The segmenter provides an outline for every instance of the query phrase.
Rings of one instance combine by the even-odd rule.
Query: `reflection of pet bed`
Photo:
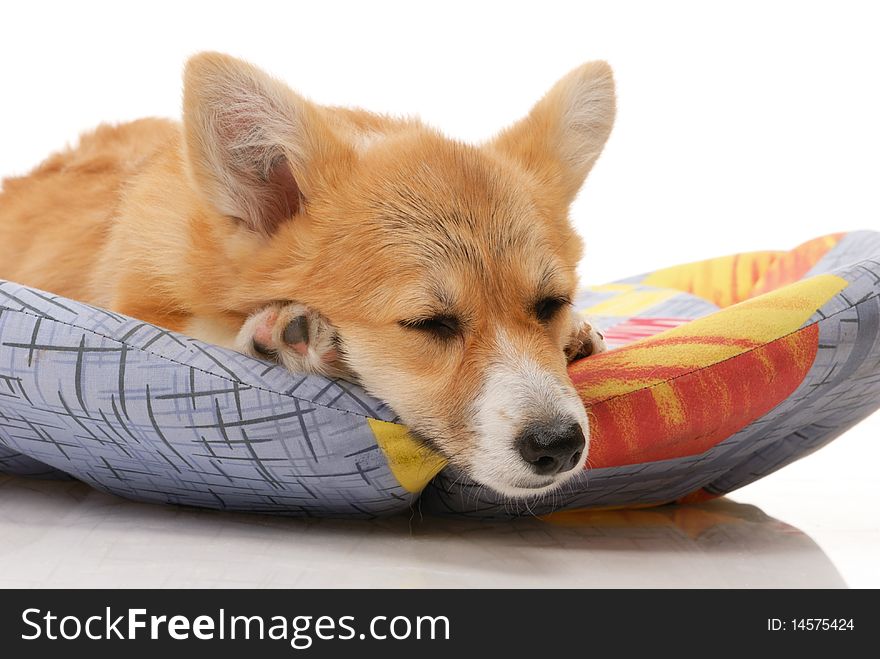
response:
[[[0,471],[50,477],[73,476],[103,490],[136,499],[231,509],[310,515],[374,516],[407,509],[423,489],[421,508],[473,515],[536,513],[562,507],[616,506],[698,500],[730,491],[771,472],[825,444],[880,406],[880,262],[880,233],[858,232],[818,238],[790,252],[749,253],[676,267],[585,291],[577,302],[605,331],[612,351],[571,365],[571,376],[591,415],[590,470],[539,501],[510,502],[444,468],[442,459],[414,444],[386,406],[347,382],[291,375],[283,369],[120,315],[8,282],[0,284]]]

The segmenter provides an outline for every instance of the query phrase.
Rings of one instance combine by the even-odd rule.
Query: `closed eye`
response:
[[[533,312],[537,319],[543,323],[549,322],[555,318],[562,309],[571,305],[570,299],[563,296],[550,296],[538,300],[533,307]]]
[[[460,335],[461,331],[461,323],[455,316],[447,315],[438,315],[433,317],[403,320],[398,322],[402,327],[412,330],[422,332],[440,340],[449,340]]]

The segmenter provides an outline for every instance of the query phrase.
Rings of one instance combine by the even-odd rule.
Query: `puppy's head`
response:
[[[610,68],[600,61],[583,65],[558,82],[524,119],[481,147],[454,142],[415,121],[393,120],[362,112],[317,106],[245,63],[210,53],[191,59],[186,75],[185,116],[187,159],[196,186],[230,225],[245,227],[231,231],[227,253],[248,252],[253,262],[239,265],[238,296],[253,308],[273,300],[296,299],[321,311],[338,329],[345,360],[369,391],[388,402],[415,434],[445,454],[451,462],[481,483],[509,496],[533,495],[555,487],[585,466],[590,432],[585,412],[567,376],[564,351],[576,328],[571,307],[582,244],[567,220],[568,207],[604,146],[614,119],[614,89]]]

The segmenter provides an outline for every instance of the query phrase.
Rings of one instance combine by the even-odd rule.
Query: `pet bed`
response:
[[[121,315],[10,282],[0,282],[0,472],[47,478],[77,478],[103,491],[133,499],[233,510],[321,516],[378,516],[410,509],[418,497],[421,510],[476,516],[540,514],[560,509],[654,505],[677,501],[698,501],[728,493],[821,447],[880,407],[880,233],[863,231],[820,237],[789,252],[747,253],[679,266],[583,291],[576,303],[604,332],[612,350],[574,363],[569,372],[592,420],[589,468],[556,491],[535,500],[508,500],[450,470],[441,457],[413,442],[390,408],[347,381],[292,375],[278,367]]]

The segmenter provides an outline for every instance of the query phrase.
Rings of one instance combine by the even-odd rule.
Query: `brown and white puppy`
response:
[[[209,341],[279,361],[292,370],[355,377],[373,394],[387,401],[412,431],[477,481],[510,496],[547,492],[584,467],[589,439],[588,418],[566,374],[566,360],[602,349],[601,337],[570,310],[582,245],[567,219],[568,207],[606,143],[616,113],[611,69],[603,61],[585,64],[562,78],[525,118],[478,147],[451,140],[416,120],[388,118],[363,111],[316,105],[247,63],[208,52],[192,58],[186,67],[183,124],[150,118],[85,134],[77,147],[52,156],[28,176],[6,180],[0,200],[0,276],[119,311]]]

